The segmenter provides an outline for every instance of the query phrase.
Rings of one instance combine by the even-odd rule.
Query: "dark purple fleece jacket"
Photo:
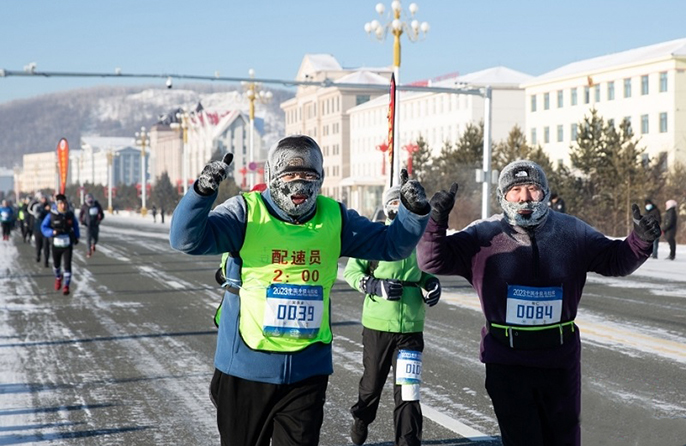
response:
[[[478,294],[486,320],[493,323],[506,324],[507,285],[542,287],[561,286],[563,290],[562,322],[574,320],[588,272],[594,272],[606,276],[625,276],[636,270],[652,253],[652,244],[641,240],[633,231],[625,240],[611,240],[578,218],[557,212],[549,212],[544,222],[531,231],[509,224],[501,213],[488,219],[474,222],[463,230],[447,236],[445,226],[441,227],[431,220],[417,248],[417,258],[420,269],[434,274],[463,276],[470,282]],[[538,367],[576,367],[580,359],[580,341],[578,329],[575,334],[575,340],[551,349],[539,350],[515,350],[496,341],[488,332],[487,327],[482,327],[481,361],[485,363],[513,364]]]

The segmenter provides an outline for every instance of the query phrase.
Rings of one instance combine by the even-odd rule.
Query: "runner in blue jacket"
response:
[[[399,260],[411,254],[428,221],[430,206],[421,185],[415,180],[408,181],[405,171],[398,216],[390,226],[372,222],[342,204],[319,194],[324,177],[322,152],[316,142],[307,136],[291,136],[282,139],[270,149],[266,169],[268,188],[263,192],[250,192],[231,198],[211,211],[219,183],[227,176],[232,155],[228,153],[223,160],[209,163],[175,210],[170,229],[170,243],[173,248],[192,255],[218,255],[228,252],[239,252],[242,263],[240,296],[225,293],[220,322],[215,359],[216,370],[210,388],[223,445],[285,445],[318,445],[328,376],[333,373],[331,339],[329,292],[337,274],[337,258],[343,256],[374,260]]]

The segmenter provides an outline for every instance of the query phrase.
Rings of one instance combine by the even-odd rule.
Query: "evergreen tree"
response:
[[[178,203],[180,197],[176,189],[171,182],[168,173],[165,171],[157,178],[155,186],[152,192],[152,201],[151,206],[155,205],[158,210],[164,209],[166,214],[171,214]]]

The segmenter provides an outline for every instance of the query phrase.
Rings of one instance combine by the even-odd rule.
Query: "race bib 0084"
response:
[[[509,285],[507,292],[507,304],[506,323],[513,325],[527,325],[531,326],[552,324],[559,323],[561,319],[563,292],[562,287],[532,287],[516,285]]]

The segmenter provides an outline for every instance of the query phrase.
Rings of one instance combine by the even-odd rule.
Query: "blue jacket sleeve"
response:
[[[232,197],[224,203],[211,210],[212,205],[216,198],[216,193],[210,196],[203,196],[197,193],[194,187],[191,187],[175,209],[172,218],[170,226],[170,244],[173,249],[192,255],[208,255],[239,251],[244,241],[246,220],[245,202],[241,196]]]
[[[51,215],[52,214],[48,213],[43,220],[42,224],[41,225],[41,231],[44,237],[52,237],[53,235],[53,230],[51,226]]]
[[[74,218],[73,221],[73,231],[76,238],[78,239],[80,238],[80,234],[79,223],[77,218]]]
[[[342,205],[343,219],[343,224],[341,242],[341,255],[360,259],[393,261],[403,259],[410,255],[424,232],[429,219],[429,214],[421,216],[410,212],[401,203],[397,216],[390,225],[379,222],[373,222],[352,210],[348,210]]]

